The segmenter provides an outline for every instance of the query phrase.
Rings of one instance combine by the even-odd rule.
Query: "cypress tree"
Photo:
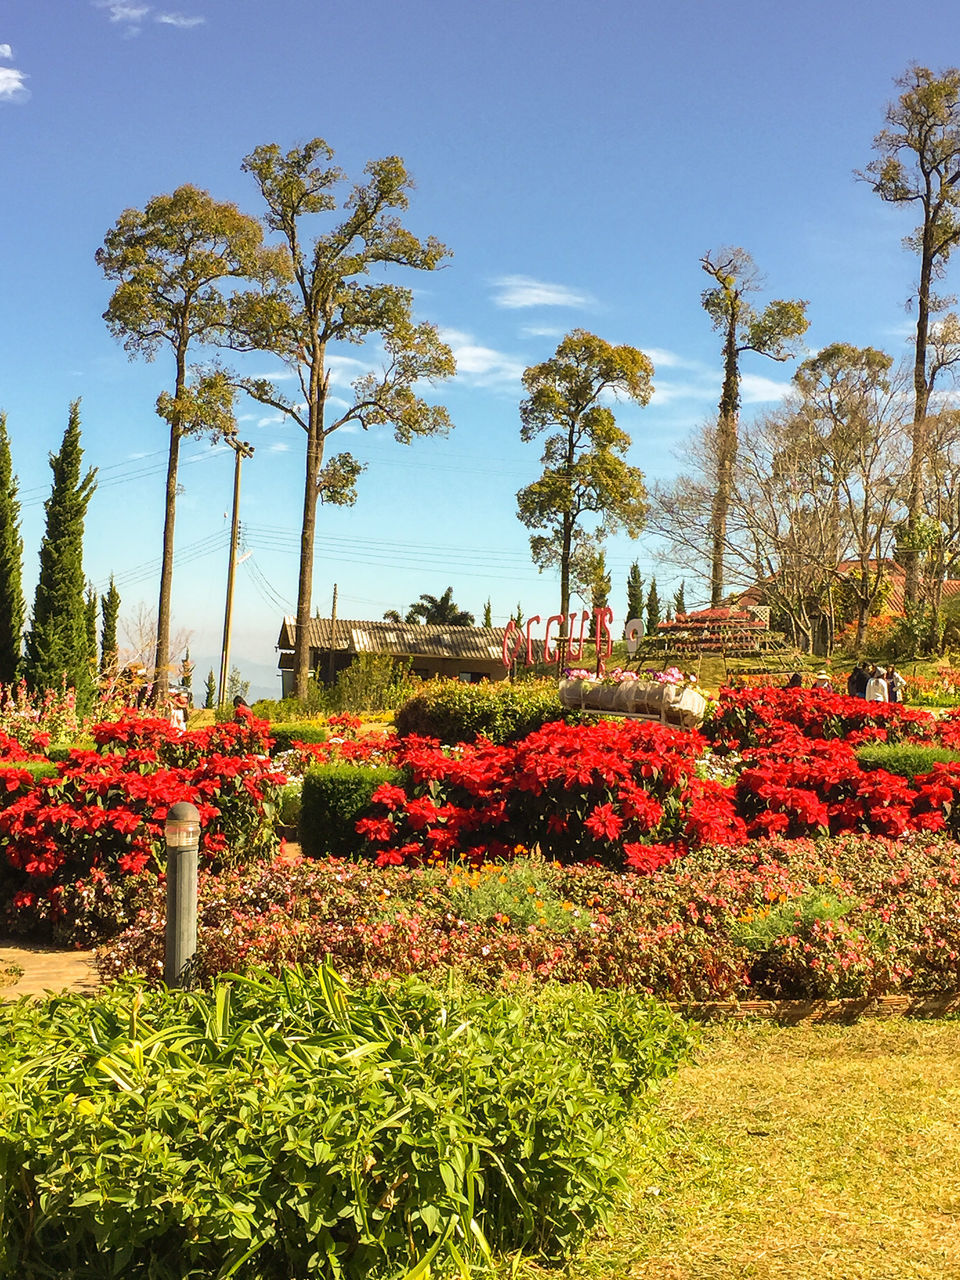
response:
[[[118,674],[119,660],[117,629],[120,601],[120,595],[112,574],[108,592],[101,597],[101,652],[100,669],[102,674],[109,677],[114,677]]]
[[[205,698],[204,707],[208,709],[214,708],[216,704],[217,680],[213,670],[211,667],[205,682]]]
[[[20,535],[18,491],[17,479],[12,470],[12,462],[5,414],[0,413],[0,683],[9,684],[15,682],[20,667],[22,638],[25,618],[25,608],[22,589],[22,539]]]
[[[188,706],[193,708],[192,677],[195,665],[191,660],[189,647],[187,647],[181,664],[180,681],[182,689],[186,695]]]
[[[633,561],[629,571],[627,581],[627,616],[625,621],[643,618],[645,606],[644,582],[640,573],[638,561]]]
[[[95,485],[95,468],[81,478],[82,451],[80,443],[79,401],[72,403],[59,454],[49,456],[53,482],[50,496],[45,503],[46,529],[40,548],[40,574],[35,596],[31,626],[27,636],[24,669],[29,684],[35,691],[59,686],[63,679],[75,690],[78,708],[84,712],[91,704],[94,690],[88,657],[87,629],[82,554],[84,519]]]
[[[95,677],[98,667],[98,644],[97,639],[98,599],[93,583],[88,583],[85,601],[85,620],[87,653],[91,671]]]
[[[651,580],[651,584],[646,603],[646,635],[653,635],[659,623],[662,619],[661,606],[655,576]]]
[[[685,580],[682,580],[680,585],[674,595],[673,600],[674,611],[676,615],[686,614],[687,610],[685,602]]]
[[[488,596],[488,600],[485,602],[483,616],[483,626],[486,628],[492,628],[492,601]]]

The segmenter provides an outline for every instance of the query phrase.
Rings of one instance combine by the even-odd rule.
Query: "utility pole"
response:
[[[333,587],[332,607],[331,612],[330,647],[328,661],[328,684],[333,685],[335,674],[335,644],[337,613],[338,587],[336,582]]]
[[[231,531],[220,674],[218,706],[222,708],[226,700],[229,672],[229,654],[232,617],[233,595],[239,533],[239,501],[242,457],[251,457],[254,451],[252,445],[227,435],[226,441],[235,452],[234,486]]]

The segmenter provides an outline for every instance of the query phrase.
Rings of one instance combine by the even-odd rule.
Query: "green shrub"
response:
[[[909,779],[929,773],[936,763],[948,763],[960,761],[960,752],[946,748],[931,745],[896,743],[870,743],[861,745],[855,752],[861,767],[866,770],[882,769]]]
[[[324,743],[328,737],[328,729],[316,722],[284,722],[272,723],[270,727],[270,736],[275,740],[270,755],[275,755],[290,750],[292,742],[298,741],[310,744]]]
[[[21,770],[30,773],[35,781],[42,778],[55,777],[58,772],[56,764],[47,760],[41,761],[0,761],[0,770]]]
[[[302,801],[302,779],[295,779],[282,787],[278,801],[277,814],[278,820],[283,826],[296,828],[299,826]]]
[[[469,741],[482,736],[500,744],[524,737],[546,724],[563,718],[556,679],[539,681],[509,682],[486,682],[470,685],[457,681],[433,681],[426,684],[397,712],[396,727],[399,736],[418,735],[437,738],[446,743]]]
[[[56,763],[66,761],[73,750],[86,751],[96,750],[96,744],[93,738],[79,738],[69,742],[50,745],[46,750],[47,759]]]
[[[303,779],[299,833],[302,854],[311,857],[331,856],[354,858],[370,852],[373,847],[356,833],[356,822],[367,813],[373,793],[383,783],[397,782],[401,776],[397,770],[388,767],[353,764],[331,764],[309,768]]]
[[[328,967],[313,973],[233,980],[205,993],[140,989],[126,982],[92,999],[76,996],[0,1007],[0,1275],[36,1280],[42,1277],[275,1280],[377,1280],[402,1276],[491,1276],[499,1256],[518,1249],[555,1259],[567,1256],[604,1215],[619,1187],[616,1147],[631,1100],[653,1079],[670,1073],[690,1046],[690,1032],[674,1014],[642,998],[570,987],[496,999],[412,982],[351,992]]]

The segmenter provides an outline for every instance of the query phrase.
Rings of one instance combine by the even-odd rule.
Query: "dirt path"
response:
[[[93,963],[94,951],[65,951],[34,946],[22,946],[4,942],[0,947],[0,974],[10,966],[16,966],[24,971],[16,983],[0,986],[0,1000],[15,1000],[22,996],[41,996],[46,992],[68,990],[90,993],[96,990],[99,980]]]

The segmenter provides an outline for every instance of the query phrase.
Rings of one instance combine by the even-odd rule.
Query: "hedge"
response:
[[[898,743],[867,743],[859,747],[856,752],[858,762],[864,770],[882,770],[911,779],[928,774],[935,764],[960,761],[960,751],[933,745]]]
[[[486,737],[498,745],[527,736],[546,724],[563,718],[556,679],[512,683],[507,681],[467,684],[457,681],[430,681],[396,713],[396,731],[400,737],[415,735],[436,738],[450,744]]]
[[[373,847],[356,833],[355,827],[358,820],[367,814],[374,791],[383,783],[398,783],[402,775],[398,770],[389,767],[354,764],[328,764],[308,769],[303,781],[299,827],[299,840],[303,856],[314,857],[330,856],[353,858],[370,853]]]
[[[271,756],[290,750],[293,742],[301,742],[309,744],[317,744],[327,741],[328,731],[325,727],[312,722],[281,722],[270,725],[269,733],[273,740]]]

